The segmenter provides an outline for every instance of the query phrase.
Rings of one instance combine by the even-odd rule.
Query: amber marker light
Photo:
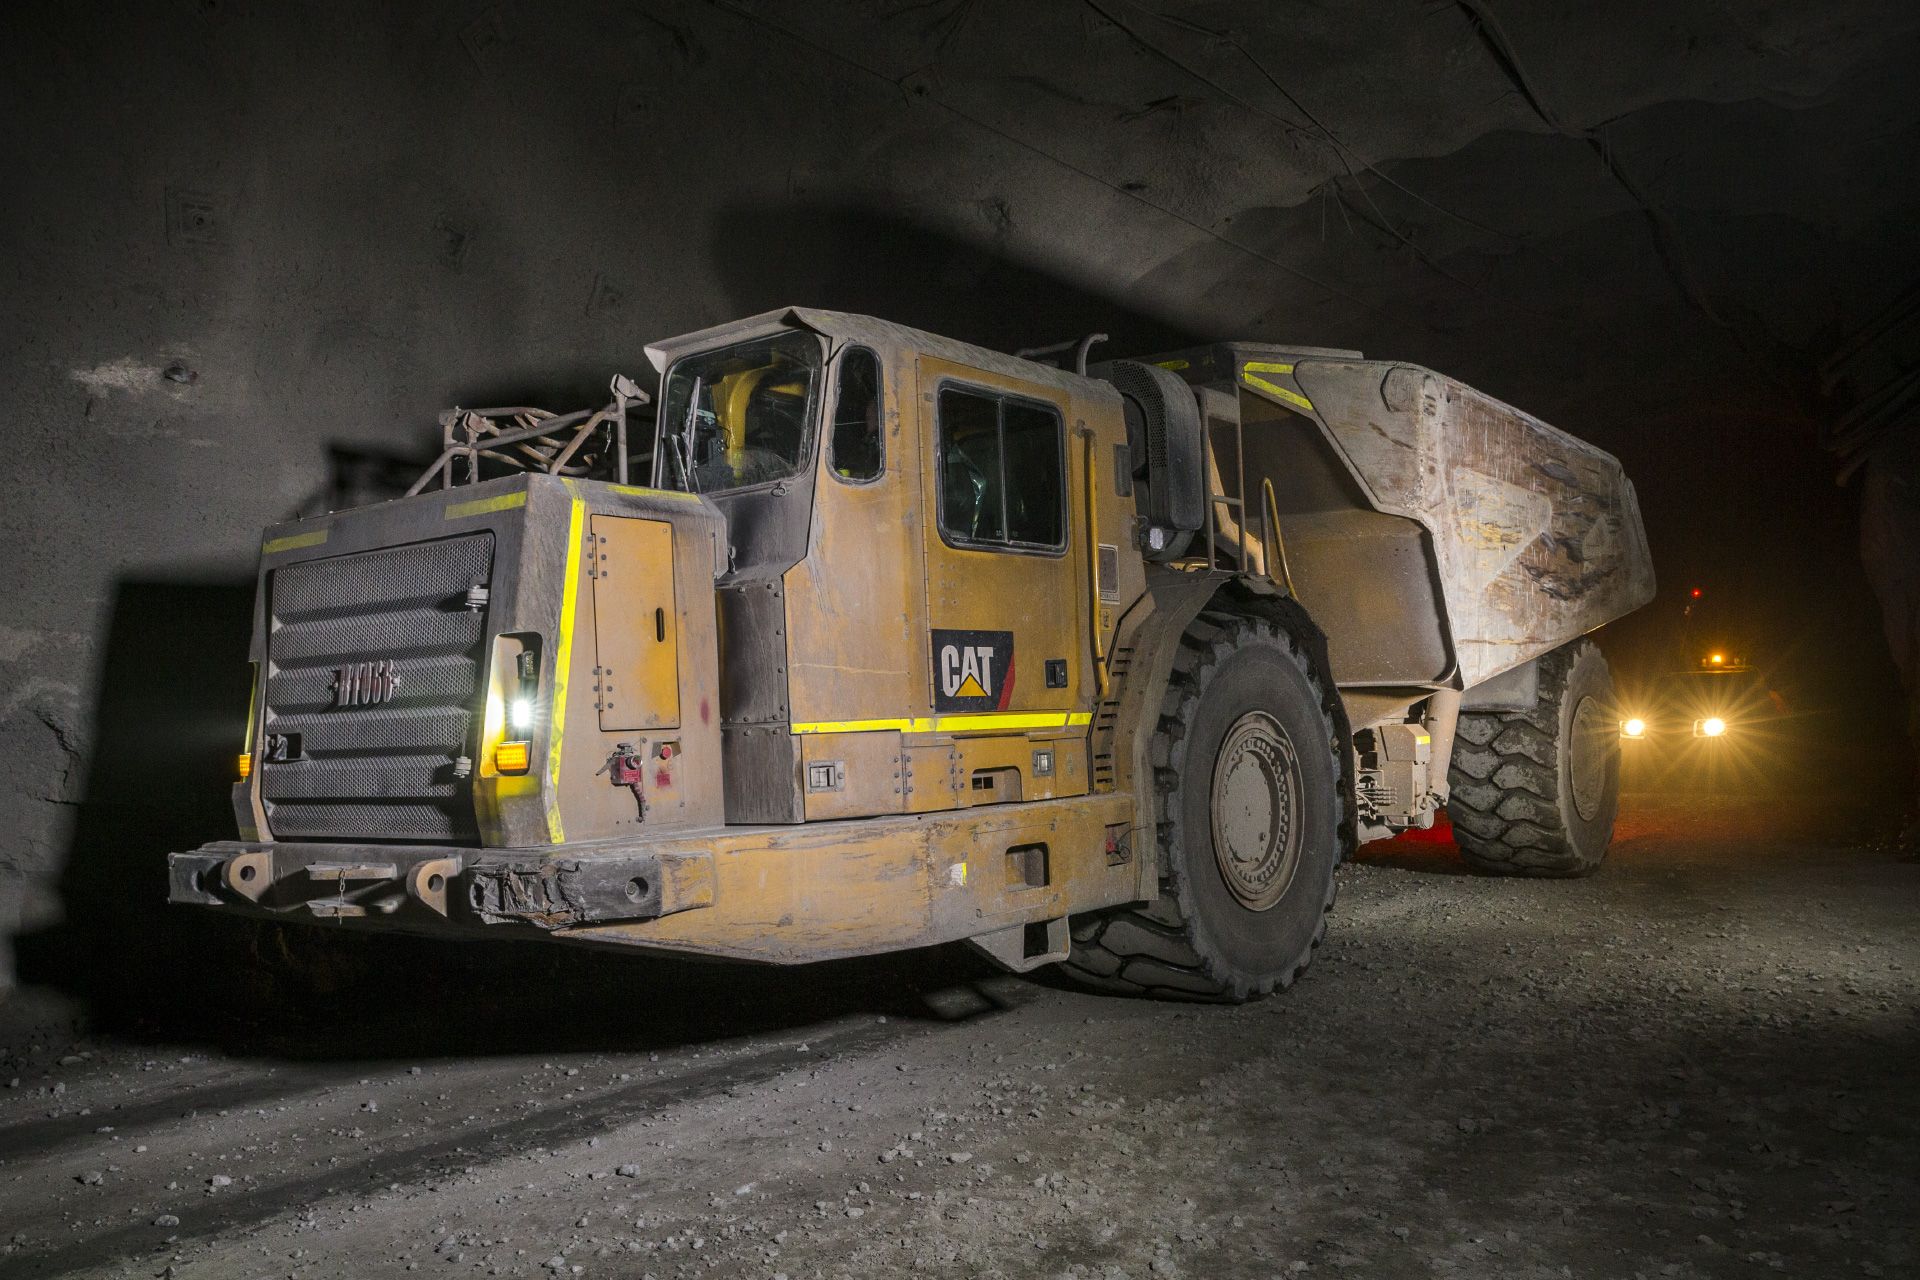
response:
[[[527,773],[530,766],[530,742],[522,740],[500,742],[495,751],[494,760],[496,770],[502,775],[518,775]]]
[[[237,772],[239,780],[244,781],[249,779],[253,770],[253,757],[251,752],[239,753],[237,760]]]
[[[1640,739],[1645,737],[1647,730],[1646,722],[1640,718],[1636,717],[1627,719],[1621,723],[1621,733],[1623,737],[1631,739]]]
[[[1724,664],[1725,658],[1723,653],[1715,652],[1710,655],[1708,660],[1711,665],[1719,666]]]

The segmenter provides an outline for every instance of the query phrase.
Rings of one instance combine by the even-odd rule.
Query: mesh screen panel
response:
[[[387,840],[471,843],[477,839],[469,779],[456,776],[455,760],[472,752],[484,676],[486,610],[466,607],[469,588],[490,585],[493,536],[482,533],[298,563],[273,571],[268,584],[270,618],[265,734],[300,736],[301,758],[279,762],[262,751],[261,784],[271,830],[276,839]]]

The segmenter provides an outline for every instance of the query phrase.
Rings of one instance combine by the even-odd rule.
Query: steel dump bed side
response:
[[[1655,593],[1653,572],[1635,490],[1612,455],[1454,379],[1411,364],[1360,358],[1359,353],[1223,343],[1156,360],[1201,388],[1224,487],[1245,490],[1248,525],[1257,529],[1269,482],[1288,561],[1302,601],[1328,634],[1341,687],[1404,686],[1471,688],[1644,605]]]

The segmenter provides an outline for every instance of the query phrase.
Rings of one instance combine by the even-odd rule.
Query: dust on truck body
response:
[[[1451,795],[1459,843],[1479,867],[1575,875],[1599,865],[1617,798],[1618,736],[1604,662],[1582,635],[1645,602],[1654,589],[1634,491],[1610,456],[1437,373],[1356,353],[1229,343],[1132,361],[1059,368],[860,316],[793,307],[649,347],[661,378],[649,483],[627,483],[626,403],[587,419],[446,417],[448,450],[415,496],[269,529],[262,555],[252,654],[256,676],[233,839],[171,856],[172,901],[332,926],[540,938],[786,964],[967,940],[1016,971],[1055,962],[1099,988],[1203,998],[1245,998],[1291,982],[1322,935],[1336,863],[1357,840],[1430,824]]]

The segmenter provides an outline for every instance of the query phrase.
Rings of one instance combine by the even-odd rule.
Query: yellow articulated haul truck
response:
[[[1102,990],[1241,1000],[1291,983],[1323,935],[1338,863],[1355,842],[1430,823],[1447,806],[1462,850],[1478,868],[1571,876],[1597,868],[1610,838],[1618,791],[1619,721],[1604,660],[1583,635],[1651,598],[1653,579],[1633,489],[1612,457],[1445,376],[1350,351],[1235,343],[1088,366],[1088,346],[1014,357],[862,316],[792,307],[656,344],[653,448],[629,450],[628,416],[648,396],[622,377],[607,409],[562,417],[514,408],[443,415],[444,453],[407,498],[271,528],[263,543],[252,651],[256,680],[234,802],[240,838],[170,855],[171,901],[339,928],[544,938],[686,956],[791,964],[966,940],[1016,972],[1054,963]]]

